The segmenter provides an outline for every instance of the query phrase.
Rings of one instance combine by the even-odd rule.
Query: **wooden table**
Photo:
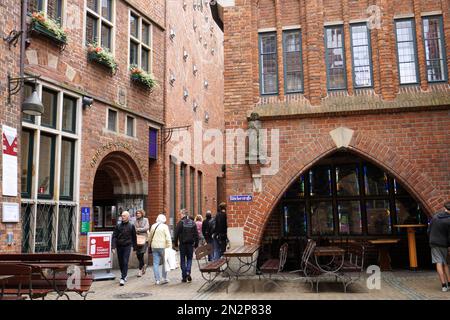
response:
[[[325,273],[337,273],[342,267],[344,260],[345,250],[339,247],[335,246],[323,246],[321,247],[315,247],[313,254],[315,255],[316,264],[321,271]],[[327,264],[319,263],[319,257],[330,257],[330,261]],[[336,263],[335,264],[335,260],[340,260],[341,260]]]
[[[417,252],[416,247],[415,230],[416,228],[427,227],[427,225],[425,224],[407,224],[403,225],[394,225],[394,227],[401,228],[406,228],[407,230],[408,242],[409,255],[410,269],[413,270],[417,270],[418,265],[417,260]]]
[[[235,277],[237,280],[254,267],[256,268],[257,259],[254,254],[260,249],[260,245],[244,245],[226,251],[223,255],[226,259],[227,266],[224,272],[228,270],[230,271],[229,285],[231,281],[231,277]],[[230,262],[231,258],[237,258],[239,262],[239,267],[234,271]],[[253,284],[253,290],[255,293],[255,284]]]
[[[381,271],[391,271],[392,269],[391,264],[391,260],[389,252],[389,246],[395,244],[396,244],[401,240],[399,239],[376,239],[372,240],[369,240],[368,242],[378,247],[378,261],[380,268]]]

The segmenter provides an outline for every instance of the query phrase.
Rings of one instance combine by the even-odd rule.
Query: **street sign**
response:
[[[253,196],[251,195],[231,195],[229,198],[230,201],[233,202],[251,202],[253,200]]]

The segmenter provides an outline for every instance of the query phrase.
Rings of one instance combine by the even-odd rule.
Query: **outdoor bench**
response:
[[[200,291],[206,284],[211,284],[222,271],[227,262],[225,258],[221,258],[215,261],[208,261],[208,256],[211,256],[213,252],[212,245],[208,244],[199,247],[195,250],[195,254],[199,269],[204,280],[207,281],[196,291]]]

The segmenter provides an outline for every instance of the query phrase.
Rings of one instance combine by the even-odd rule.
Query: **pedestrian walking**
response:
[[[129,211],[123,211],[121,215],[121,222],[115,227],[112,238],[112,249],[114,254],[117,251],[118,260],[121,274],[120,282],[120,286],[123,286],[127,280],[128,266],[129,259],[132,248],[135,252],[137,249],[137,244],[136,231],[135,227],[129,220]]]
[[[169,228],[166,224],[166,217],[164,213],[158,215],[155,223],[152,226],[149,233],[149,243],[153,257],[153,267],[155,282],[156,285],[165,284],[169,282],[167,275],[166,263],[165,254],[165,250],[172,247],[172,241],[170,233]],[[162,266],[162,279],[160,276],[159,269],[160,263]]]
[[[201,215],[197,215],[195,219],[195,223],[196,225],[199,238],[199,242],[202,246],[204,243],[204,239],[202,231],[203,217]]]
[[[207,244],[212,246],[212,238],[211,227],[210,222],[211,224],[212,215],[210,210],[207,210],[205,217],[205,219],[202,224],[202,233],[206,243]],[[208,261],[212,261],[212,255],[208,255]]]
[[[192,282],[191,271],[192,261],[194,249],[198,247],[199,239],[196,225],[194,221],[190,219],[188,211],[186,209],[182,209],[180,213],[180,217],[181,219],[178,223],[176,227],[174,239],[175,246],[179,246],[180,257],[180,261],[182,273],[182,282]]]
[[[226,205],[223,201],[219,206],[219,210],[215,218],[211,223],[211,229],[213,229],[213,233],[212,233],[214,252],[213,256],[213,260],[218,260],[223,254],[225,252],[228,240],[227,235],[227,224]]]
[[[450,276],[448,264],[448,252],[450,244],[450,201],[445,203],[443,211],[436,212],[431,220],[428,228],[429,242],[431,249],[432,263],[436,264],[436,268],[442,287],[442,291],[445,292],[449,291],[450,285]]]
[[[135,224],[137,241],[137,247],[136,254],[139,264],[139,268],[137,276],[141,278],[144,273],[145,274],[147,266],[144,262],[144,256],[148,249],[148,240],[149,222],[145,215],[145,211],[141,209],[136,212],[136,220]]]

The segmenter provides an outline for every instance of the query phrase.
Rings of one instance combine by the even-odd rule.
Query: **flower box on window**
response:
[[[67,36],[65,31],[61,27],[60,23],[57,21],[45,16],[43,12],[33,12],[31,15],[31,30],[36,33],[41,35],[53,41],[57,44],[64,47],[67,43]]]
[[[141,69],[136,65],[131,65],[130,68],[132,81],[134,81],[148,88],[149,89],[153,89],[156,85],[157,84],[155,79],[154,79],[153,75]]]
[[[110,69],[114,75],[117,71],[118,66],[114,59],[114,58],[111,52],[107,49],[101,47],[95,44],[90,44],[88,47],[88,59],[89,61],[93,61]]]

